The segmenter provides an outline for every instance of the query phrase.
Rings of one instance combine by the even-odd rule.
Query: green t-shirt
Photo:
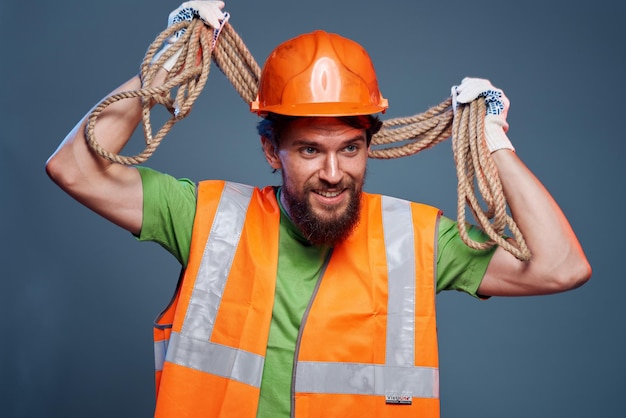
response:
[[[291,390],[295,347],[302,319],[313,294],[330,247],[310,245],[280,205],[281,209],[277,282],[275,296],[260,393],[260,397],[257,418],[268,418],[289,417],[291,408]]]
[[[309,303],[329,249],[310,245],[291,221],[281,205],[277,285],[261,387],[258,417],[267,418],[288,417],[290,413],[292,373],[296,342],[302,317]],[[186,179],[179,179],[139,166],[143,184],[144,205],[142,230],[138,239],[157,242],[174,255],[184,267],[187,263],[196,204],[196,184]],[[443,290],[459,290],[475,296],[494,249],[483,251],[472,250],[461,241],[454,221],[442,216],[439,223],[436,276],[438,293]],[[469,233],[474,240],[483,240],[487,237],[477,228],[470,226]]]

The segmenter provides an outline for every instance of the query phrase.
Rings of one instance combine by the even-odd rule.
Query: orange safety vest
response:
[[[297,342],[292,389],[292,417],[439,417],[438,358],[435,309],[435,252],[439,211],[435,208],[385,196],[364,193],[360,222],[351,236],[333,249],[302,320]],[[273,188],[260,189],[231,182],[205,181],[199,184],[197,209],[188,264],[172,302],[155,322],[157,400],[155,412],[156,417],[255,417],[272,314],[277,271],[280,212]]]

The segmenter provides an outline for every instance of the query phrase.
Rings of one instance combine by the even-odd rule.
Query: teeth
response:
[[[329,192],[317,191],[316,193],[325,197],[330,198],[338,196],[340,193],[339,191],[333,192]]]

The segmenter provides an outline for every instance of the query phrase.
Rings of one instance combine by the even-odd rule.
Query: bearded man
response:
[[[479,298],[500,295],[533,295],[559,292],[578,287],[590,277],[590,268],[570,225],[553,199],[517,156],[505,134],[507,99],[486,80],[466,79],[452,92],[459,103],[491,95],[498,99],[488,144],[517,224],[523,232],[534,259],[523,263],[501,248],[482,251],[470,250],[460,239],[457,225],[431,206],[363,192],[370,141],[382,124],[376,115],[389,106],[379,91],[374,68],[366,51],[354,41],[318,30],[286,41],[271,53],[264,65],[257,98],[250,108],[264,118],[258,125],[264,155],[271,168],[282,172],[282,186],[259,188],[230,182],[207,180],[197,184],[142,167],[128,167],[106,161],[89,150],[84,137],[85,119],[80,121],[45,166],[52,179],[77,200],[139,238],[160,243],[180,261],[183,271],[174,299],[155,323],[157,401],[155,415],[166,417],[348,417],[439,417],[439,400],[435,294],[443,290],[460,290]],[[141,120],[142,107],[139,98],[113,103],[103,114],[95,130],[105,149],[120,152]],[[223,2],[195,1],[183,3],[171,22],[199,15],[214,28],[224,23]],[[135,76],[116,91],[135,90],[142,84]],[[475,240],[487,238],[477,228],[467,227]],[[156,83],[162,82],[169,68],[161,68]]]

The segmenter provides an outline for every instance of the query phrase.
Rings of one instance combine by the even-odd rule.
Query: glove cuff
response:
[[[490,115],[485,115],[485,121],[484,123],[486,143],[487,147],[491,153],[501,149],[507,149],[515,151],[515,149],[506,134],[509,126],[507,122],[497,115]]]

